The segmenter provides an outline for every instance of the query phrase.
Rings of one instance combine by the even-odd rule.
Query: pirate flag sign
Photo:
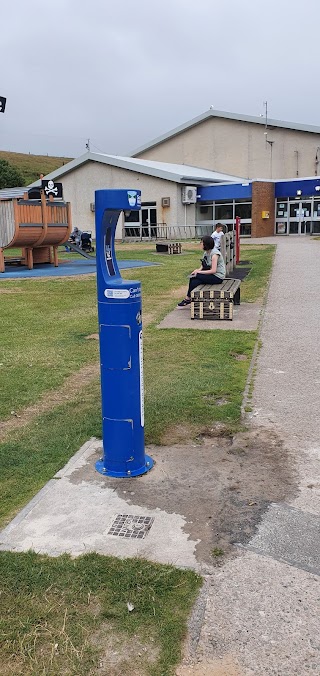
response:
[[[63,194],[62,183],[56,183],[55,184],[53,180],[42,180],[41,183],[41,187],[44,191],[44,192],[47,198],[51,195],[56,198],[60,198],[60,200],[63,196]]]
[[[6,98],[0,96],[0,113],[4,113],[5,112],[6,102]]]

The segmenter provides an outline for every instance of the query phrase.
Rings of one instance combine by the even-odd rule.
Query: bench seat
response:
[[[240,280],[228,278],[220,284],[216,285],[202,284],[196,287],[191,293],[191,319],[226,320],[233,320],[233,305],[240,305]]]

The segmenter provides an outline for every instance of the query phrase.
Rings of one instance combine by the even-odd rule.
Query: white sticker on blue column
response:
[[[105,289],[104,293],[105,297],[106,297],[110,299],[126,299],[130,297],[130,291],[127,289],[122,290],[120,289]]]
[[[144,427],[144,390],[143,367],[143,342],[142,331],[140,331],[139,334],[139,356],[140,378],[140,408],[141,426]]]

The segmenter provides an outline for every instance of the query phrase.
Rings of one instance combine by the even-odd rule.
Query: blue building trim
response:
[[[252,181],[245,183],[216,184],[207,186],[198,186],[197,202],[202,202],[232,199],[248,199],[252,198]],[[301,197],[310,197],[319,193],[320,198],[320,177],[310,178],[293,179],[285,181],[274,181],[275,187],[275,198],[297,197],[297,191],[301,190]]]
[[[297,191],[301,190],[301,198],[306,197],[310,197],[319,193],[320,191],[315,190],[318,185],[320,190],[320,177],[316,177],[313,179],[298,179],[294,180],[284,181],[275,182],[275,197],[283,198],[288,197],[297,197]]]
[[[252,196],[252,182],[240,184],[230,183],[232,184],[218,184],[207,186],[199,186],[198,189],[197,202],[224,200],[231,199],[229,200],[238,199],[250,199]]]

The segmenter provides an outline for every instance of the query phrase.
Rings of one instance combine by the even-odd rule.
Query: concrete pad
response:
[[[152,509],[130,504],[130,492],[128,491],[128,502],[119,496],[115,490],[106,485],[106,479],[97,473],[86,480],[76,481],[75,476],[84,466],[93,466],[97,455],[101,450],[101,442],[93,440],[85,444],[63,469],[52,479],[0,534],[0,550],[23,551],[32,550],[52,556],[57,556],[65,552],[74,555],[92,552],[124,558],[139,556],[150,560],[198,570],[199,566],[195,557],[195,549],[197,542],[192,540],[184,530],[186,519],[179,514],[166,512],[158,508]],[[130,538],[126,539],[107,533],[118,514],[124,514],[154,518],[153,524],[143,539]],[[148,474],[139,480],[148,480]],[[135,484],[131,483],[134,491]]]
[[[320,575],[320,521],[319,516],[284,505],[273,504],[269,507],[260,524],[257,533],[251,540],[248,548],[267,555],[313,573]]]
[[[183,308],[176,308],[167,315],[160,323],[157,328],[162,329],[170,328],[208,330],[229,330],[256,331],[258,328],[261,310],[261,303],[243,303],[239,306],[234,306],[234,316],[232,321],[228,320],[192,320],[190,317],[190,306]]]

